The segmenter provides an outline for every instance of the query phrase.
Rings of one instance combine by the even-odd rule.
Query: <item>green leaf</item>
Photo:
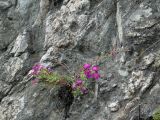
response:
[[[86,80],[86,77],[83,71],[81,73],[80,71],[80,76],[81,80],[84,80],[82,81]]]

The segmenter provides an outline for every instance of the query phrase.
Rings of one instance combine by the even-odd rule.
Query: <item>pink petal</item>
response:
[[[87,63],[83,65],[83,66],[84,69],[88,69],[92,66],[91,65]]]
[[[92,69],[94,71],[99,71],[99,67],[97,66],[93,66]]]

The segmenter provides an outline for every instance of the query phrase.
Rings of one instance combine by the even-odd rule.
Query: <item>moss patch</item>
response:
[[[155,113],[153,115],[153,119],[156,120],[160,120],[160,108],[158,109],[157,109]]]

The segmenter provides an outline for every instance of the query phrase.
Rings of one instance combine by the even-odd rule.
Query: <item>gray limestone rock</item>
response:
[[[16,39],[16,43],[15,41],[13,48],[10,53],[11,53],[12,55],[13,53],[16,58],[19,54],[20,56],[20,53],[24,53],[28,47],[28,45],[30,37],[28,36],[30,36],[28,32],[27,32],[25,29],[21,35],[20,33]]]
[[[34,64],[39,62],[49,66],[54,67],[54,70],[64,74],[77,71],[82,64],[88,62],[95,64],[100,64],[101,72],[102,75],[96,91],[96,102],[93,95],[89,95],[76,99],[70,109],[70,117],[66,120],[129,120],[137,116],[138,107],[141,103],[141,112],[146,118],[153,113],[160,103],[159,71],[160,65],[160,6],[160,0],[57,0],[0,0],[0,120],[63,120],[63,108],[56,97],[57,90],[52,86],[44,84],[31,85],[31,78],[27,75],[29,71]],[[70,68],[69,72],[59,64],[64,63]],[[107,54],[109,56],[103,56]]]
[[[12,4],[8,1],[0,1],[0,10],[4,10],[10,7],[11,7]]]
[[[110,103],[108,107],[110,108],[111,112],[115,112],[119,110],[120,106],[118,102],[113,102],[111,103]]]

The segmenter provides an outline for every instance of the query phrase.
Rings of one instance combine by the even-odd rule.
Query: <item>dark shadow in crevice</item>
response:
[[[49,7],[49,11],[57,9],[60,9],[62,5],[64,0],[49,0],[50,6]]]
[[[72,104],[74,100],[74,95],[73,97],[71,85],[64,84],[59,88],[58,93],[58,98],[61,103],[62,104],[64,109],[64,113],[63,120],[65,120],[70,117],[69,111]]]
[[[7,51],[8,47],[8,46],[5,47],[0,50],[3,52]]]

